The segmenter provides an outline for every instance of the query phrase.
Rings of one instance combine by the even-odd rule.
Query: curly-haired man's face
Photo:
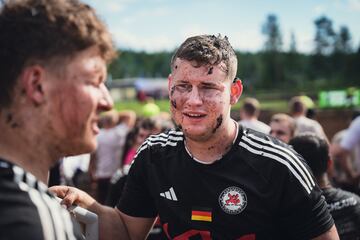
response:
[[[108,91],[104,83],[106,76],[106,66],[105,62],[100,56],[96,48],[91,48],[81,52],[73,59],[69,62],[65,68],[65,74],[60,74],[64,76],[59,78],[59,75],[53,74],[51,79],[49,113],[49,135],[52,136],[61,152],[68,154],[76,154],[93,151],[96,147],[96,136],[99,131],[98,122],[100,113],[110,109],[113,103]]]

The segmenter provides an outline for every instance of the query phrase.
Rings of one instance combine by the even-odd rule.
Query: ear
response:
[[[25,68],[21,76],[23,85],[26,95],[34,104],[38,105],[42,103],[44,99],[44,84],[45,72],[44,68],[38,65],[33,65],[35,66],[30,66]]]
[[[242,81],[239,79],[237,77],[231,85],[231,98],[230,102],[232,106],[233,105],[237,102],[240,97],[242,93],[243,89]]]

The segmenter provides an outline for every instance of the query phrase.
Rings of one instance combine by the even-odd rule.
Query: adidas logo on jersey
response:
[[[173,187],[172,187],[168,190],[170,191],[167,191],[160,193],[160,197],[161,196],[167,199],[175,201],[179,201],[178,200],[174,191]]]

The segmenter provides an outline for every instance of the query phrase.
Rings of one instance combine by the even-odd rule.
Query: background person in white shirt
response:
[[[240,110],[240,118],[241,120],[239,122],[242,126],[253,129],[260,132],[268,134],[270,131],[270,126],[269,126],[263,122],[259,121],[258,119],[260,112],[260,104],[258,100],[254,98],[246,98],[244,101],[242,106]]]

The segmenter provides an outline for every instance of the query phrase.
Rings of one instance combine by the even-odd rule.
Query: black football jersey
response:
[[[175,130],[149,137],[139,149],[129,173],[128,179],[123,193],[117,207],[123,213],[136,217],[148,217],[152,218],[158,215],[169,239],[239,239],[243,240],[280,239],[310,239],[321,234],[330,229],[333,224],[333,220],[327,209],[326,203],[319,187],[315,184],[312,175],[304,161],[291,147],[269,136],[250,129],[240,127],[238,136],[229,152],[221,159],[211,164],[205,164],[195,161],[185,149],[183,132]]]
[[[326,200],[328,204],[328,208],[334,220],[341,240],[360,240],[360,197],[352,193],[335,188],[328,188],[323,190],[324,195]]]
[[[52,240],[65,240],[80,239],[81,235],[74,234],[72,221],[68,212],[60,206],[51,193],[49,193],[45,184],[36,180],[35,176],[25,171],[21,168],[6,161],[0,159],[0,240],[16,240],[20,239],[37,240]]]

